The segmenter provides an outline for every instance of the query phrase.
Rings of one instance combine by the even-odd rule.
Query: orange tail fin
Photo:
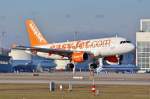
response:
[[[40,32],[35,24],[32,20],[28,19],[27,21],[26,19],[26,26],[29,38],[30,42],[30,45],[33,46],[38,46],[48,44],[48,43],[44,37]]]

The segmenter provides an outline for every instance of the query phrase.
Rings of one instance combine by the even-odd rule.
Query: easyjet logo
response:
[[[84,41],[80,41],[72,42],[64,44],[54,44],[50,46],[50,48],[57,49],[67,49],[65,50],[69,49],[67,50],[73,49],[77,49],[90,48],[105,47],[112,45],[111,44],[111,40],[109,39],[105,39],[107,40],[98,40],[92,41],[88,40]]]
[[[40,32],[36,26],[35,25],[35,24],[30,23],[29,25],[31,29],[32,30],[34,35],[35,35],[40,42],[43,42],[41,41],[45,42],[45,40],[42,36]]]

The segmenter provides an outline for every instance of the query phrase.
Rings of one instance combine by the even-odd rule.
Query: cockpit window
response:
[[[121,41],[120,44],[127,43],[132,43],[129,41]]]

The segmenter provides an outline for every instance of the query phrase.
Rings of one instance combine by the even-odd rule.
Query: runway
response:
[[[58,81],[54,80],[0,80],[0,83],[11,83],[26,84],[34,84],[32,83],[39,84],[37,83],[42,84],[47,84],[51,81],[55,82],[57,84],[70,84],[68,83],[75,84],[91,84],[94,82],[92,81],[77,80],[72,80],[68,81],[62,80],[64,81],[60,81],[56,80]],[[148,81],[95,81],[95,84],[108,85],[150,85],[150,82]]]
[[[8,74],[0,74],[0,83],[29,83],[27,84],[34,83],[47,83],[47,85],[50,81],[54,81],[57,84],[69,84],[67,83],[76,84],[92,84],[93,82],[93,80],[89,77],[89,73],[87,72],[77,73],[76,76],[81,76],[84,78],[82,79],[73,79],[72,77],[72,73],[70,72],[55,72],[53,73],[40,73],[36,76],[33,76],[33,73],[24,73],[16,74],[12,73]],[[95,75],[95,84],[110,85],[150,85],[150,74],[120,74],[111,73],[107,74],[103,74]]]

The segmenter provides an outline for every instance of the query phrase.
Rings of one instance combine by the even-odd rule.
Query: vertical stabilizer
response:
[[[28,19],[27,21],[26,19],[26,26],[29,38],[30,44],[32,46],[38,46],[48,44],[48,43],[44,37],[38,29],[34,22],[32,20]]]

